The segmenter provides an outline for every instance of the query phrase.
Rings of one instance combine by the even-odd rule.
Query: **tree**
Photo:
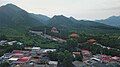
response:
[[[0,66],[1,67],[10,67],[10,64],[7,62],[3,62],[5,63],[1,63]]]
[[[68,39],[67,42],[66,49],[71,52],[78,50],[76,49],[78,45],[78,44],[77,40],[73,39]]]
[[[0,40],[6,40],[8,38],[4,35],[0,35]]]
[[[57,52],[48,52],[48,56],[50,59],[50,60],[54,61],[58,61],[57,55],[58,56]]]
[[[72,63],[73,59],[73,56],[71,52],[70,54],[70,52],[66,50],[67,51],[61,52],[59,52],[58,55],[58,63],[59,61],[58,67],[73,67]]]

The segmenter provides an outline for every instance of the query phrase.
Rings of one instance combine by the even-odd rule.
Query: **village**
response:
[[[25,47],[21,50],[13,50],[12,52],[6,53],[2,56],[0,58],[0,63],[8,62],[10,65],[10,67],[59,67],[59,61],[54,61],[50,60],[50,58],[48,56],[49,52],[56,52],[59,50],[55,49],[44,49],[40,47],[35,46],[33,47]],[[102,54],[97,54],[93,55],[91,51],[86,49],[80,49],[80,47],[77,51],[73,51],[72,54],[74,58],[75,58],[80,55],[82,54],[82,61],[80,61],[76,60],[71,63],[75,66],[73,67],[109,67],[110,65],[112,66],[119,67],[120,65],[120,57],[118,56],[111,56],[107,55],[100,53]],[[38,31],[40,32],[36,31],[29,31],[30,33],[34,33],[34,35],[37,35],[42,37],[45,38],[62,43],[66,42],[66,40],[56,37],[53,37],[49,35],[45,34],[42,33],[44,32]],[[10,42],[6,40],[1,40],[0,43],[1,46],[10,45],[14,45],[14,44],[23,46],[25,44],[18,41],[14,40],[15,41],[10,41]],[[90,39],[85,42],[93,45],[97,45],[101,47],[101,48],[105,48],[109,50],[110,49],[114,49],[114,48],[103,46],[101,44],[97,43],[98,42],[94,39]],[[71,38],[76,38],[80,36],[75,32],[70,35]],[[57,33],[59,32],[54,26],[51,30],[51,32]],[[115,50],[120,51],[119,49],[117,49]]]

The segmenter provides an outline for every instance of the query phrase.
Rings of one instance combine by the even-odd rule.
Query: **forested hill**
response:
[[[77,20],[75,18],[71,17],[69,18],[62,15],[55,15],[54,17],[50,18],[46,16],[39,14],[39,15],[31,13],[29,13],[26,11],[20,8],[15,5],[11,4],[6,4],[8,5],[1,6],[0,9],[0,34],[9,35],[15,35],[13,36],[18,35],[18,36],[20,35],[24,35],[24,33],[26,33],[29,29],[34,28],[40,29],[42,27],[40,27],[41,25],[44,29],[44,26],[49,27],[55,27],[57,28],[65,34],[65,32],[77,31],[80,32],[95,33],[117,33],[119,32],[119,28],[111,26],[96,22],[93,21]]]
[[[42,25],[44,24],[39,21],[31,17],[28,12],[12,4],[8,4],[4,6],[1,6],[0,9],[0,32],[3,34],[12,35],[13,34],[17,35],[22,34],[24,30],[26,30],[31,27],[36,26]]]
[[[119,28],[111,26],[101,23],[100,23],[93,21],[78,20],[74,19],[76,18],[71,17],[69,18],[62,15],[57,15],[59,16],[55,16],[49,20],[48,21],[48,26],[55,27],[62,30],[68,30],[72,31],[73,30],[74,31],[75,30],[79,32],[80,32],[83,31],[81,32],[95,33],[112,33],[119,32]]]
[[[100,20],[95,20],[98,22],[102,23],[113,26],[120,27],[120,16],[112,16],[106,19]]]

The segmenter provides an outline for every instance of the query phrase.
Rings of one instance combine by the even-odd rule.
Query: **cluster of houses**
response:
[[[39,47],[25,47],[24,50],[14,50],[10,53],[8,53],[4,54],[1,58],[0,56],[0,60],[1,62],[5,62],[5,61],[9,63],[10,63],[11,67],[57,67],[58,61],[50,61],[48,56],[47,58],[47,56],[48,52],[51,51],[52,52],[57,50],[55,49],[42,49]]]
[[[25,47],[24,50],[14,50],[10,53],[8,53],[4,54],[1,58],[0,56],[0,63],[7,61],[6,62],[10,63],[11,67],[57,67],[58,63],[58,61],[51,61],[47,55],[49,54],[47,53],[51,51],[52,52],[56,51],[56,49],[42,49],[39,47]],[[82,59],[83,63],[77,62],[76,61],[72,63],[77,67],[81,67],[82,64],[84,67],[88,67],[85,65],[87,65],[94,67],[98,67],[93,65],[95,64],[99,65],[104,65],[102,66],[98,66],[101,67],[105,67],[103,66],[107,67],[106,65],[109,63],[115,63],[119,65],[120,65],[120,57],[114,56],[115,57],[99,54],[95,55],[91,55],[93,54],[88,50],[84,50],[86,49],[82,50],[81,50],[77,52],[73,52],[73,57],[75,58],[77,56],[82,55]],[[42,33],[44,32],[38,31],[34,31],[30,30],[29,32],[34,34],[39,35],[44,38],[46,38],[54,41],[61,42],[66,42],[66,40],[61,39],[57,37],[53,37],[49,35],[45,34]],[[15,44],[22,45],[23,43],[16,41],[12,41],[8,42],[7,40],[2,40],[0,41],[0,45],[2,45],[3,46],[7,44],[9,45],[13,45]],[[102,45],[97,43],[95,39],[90,39],[85,43],[88,43],[92,45],[95,44],[102,47],[102,48],[113,49],[115,48],[106,47]],[[70,37],[75,39],[79,37],[79,36],[76,32],[72,32],[70,36]],[[51,30],[51,32],[58,33],[60,32],[56,29],[58,28],[53,27]],[[120,51],[119,48],[118,51]]]
[[[81,50],[81,52],[73,52],[73,55],[74,57],[78,55],[82,54],[83,58],[82,60],[85,65],[94,66],[94,64],[98,64],[97,65],[100,63],[102,65],[108,67],[105,65],[111,64],[109,63],[114,64],[118,64],[120,67],[120,57],[114,56],[114,57],[106,55],[101,54],[93,55],[92,54],[90,51],[86,50]],[[96,67],[97,67],[97,66],[96,65]],[[99,67],[99,66],[98,65],[98,67]]]
[[[14,45],[15,44],[19,45],[23,45],[23,43],[17,41],[13,41],[1,40],[0,43],[1,46],[10,45]]]

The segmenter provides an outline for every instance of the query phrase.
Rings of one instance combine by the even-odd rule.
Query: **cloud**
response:
[[[90,19],[103,18],[113,15],[114,15],[118,14],[117,15],[120,13],[119,9],[120,11],[120,0],[0,0],[0,5],[2,5],[8,3],[12,3],[18,6],[23,9],[24,9],[29,12],[35,13],[39,13],[44,14],[50,16],[52,16],[56,14],[62,14],[68,16],[73,16],[79,19],[80,18],[86,18]]]

